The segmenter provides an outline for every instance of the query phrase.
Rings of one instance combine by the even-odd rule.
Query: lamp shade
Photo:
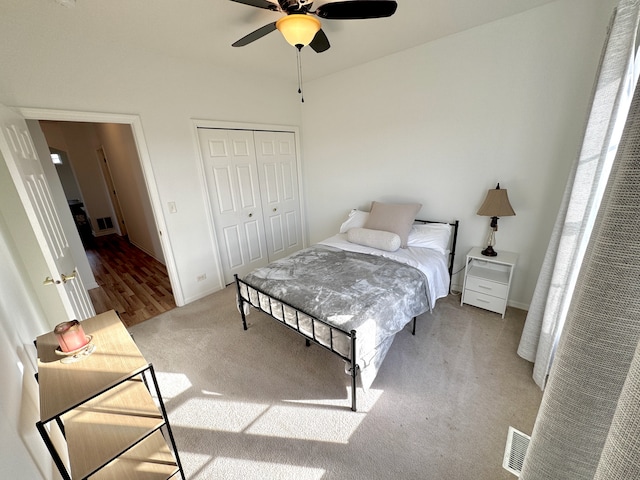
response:
[[[482,205],[477,212],[478,215],[493,217],[497,217],[512,216],[516,215],[509,201],[506,189],[500,189],[499,183],[496,188],[489,190],[483,204]]]
[[[321,27],[321,22],[316,18],[309,15],[301,14],[292,14],[280,18],[276,23],[276,27],[282,34],[287,42],[293,46],[300,48],[309,44],[313,39]]]

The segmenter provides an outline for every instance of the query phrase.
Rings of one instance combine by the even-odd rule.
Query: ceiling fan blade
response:
[[[273,22],[262,27],[250,33],[244,37],[232,44],[233,47],[241,47],[253,42],[261,38],[271,32],[276,30],[276,22]]]
[[[254,7],[266,9],[274,11],[278,11],[279,9],[277,5],[267,0],[230,0],[232,1]]]
[[[330,44],[328,39],[326,35],[321,28],[316,34],[312,41],[311,41],[309,45],[315,52],[320,53],[324,52],[330,48]]]
[[[397,2],[394,0],[346,0],[329,3],[319,6],[314,13],[321,18],[328,19],[342,20],[347,19],[364,19],[388,17],[394,14],[397,8]]]

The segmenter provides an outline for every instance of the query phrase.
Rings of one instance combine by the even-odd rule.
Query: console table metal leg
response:
[[[178,451],[173,434],[172,430],[170,426],[168,417],[164,403],[160,392],[155,373],[155,371],[152,364],[149,364],[149,370],[151,374],[158,401],[160,406],[163,417],[165,420],[165,426],[168,433],[176,462],[179,471],[183,480],[187,480],[186,479],[184,472],[179,456]]]
[[[41,421],[36,422],[36,426],[48,449],[61,475],[64,480],[71,480],[71,477],[51,440],[47,431],[44,425]]]

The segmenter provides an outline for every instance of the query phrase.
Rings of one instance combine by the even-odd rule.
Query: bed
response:
[[[412,333],[415,334],[416,317],[433,309],[437,300],[447,295],[450,289],[458,227],[458,221],[450,223],[416,220],[409,214],[403,237],[392,231],[365,228],[379,225],[369,222],[377,206],[373,203],[371,213],[352,210],[339,233],[316,244],[255,270],[241,278],[236,275],[237,299],[244,330],[248,329],[246,316],[252,307],[263,312],[304,337],[308,346],[313,342],[340,357],[345,363],[345,369],[351,376],[351,410],[357,411],[356,391],[358,377],[364,389],[370,387],[397,333],[413,320]]]

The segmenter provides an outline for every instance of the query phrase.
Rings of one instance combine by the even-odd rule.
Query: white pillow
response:
[[[352,209],[347,219],[342,224],[340,228],[339,233],[346,233],[352,228],[358,228],[363,227],[369,215],[369,212],[366,212],[355,209]]]
[[[452,230],[452,226],[448,224],[435,223],[433,224],[418,224],[414,225],[409,233],[407,244],[410,247],[418,247],[435,249],[444,255],[449,248],[449,244]]]
[[[400,248],[401,242],[399,235],[391,232],[356,227],[348,230],[347,235],[347,239],[349,242],[391,252],[398,250]]]

